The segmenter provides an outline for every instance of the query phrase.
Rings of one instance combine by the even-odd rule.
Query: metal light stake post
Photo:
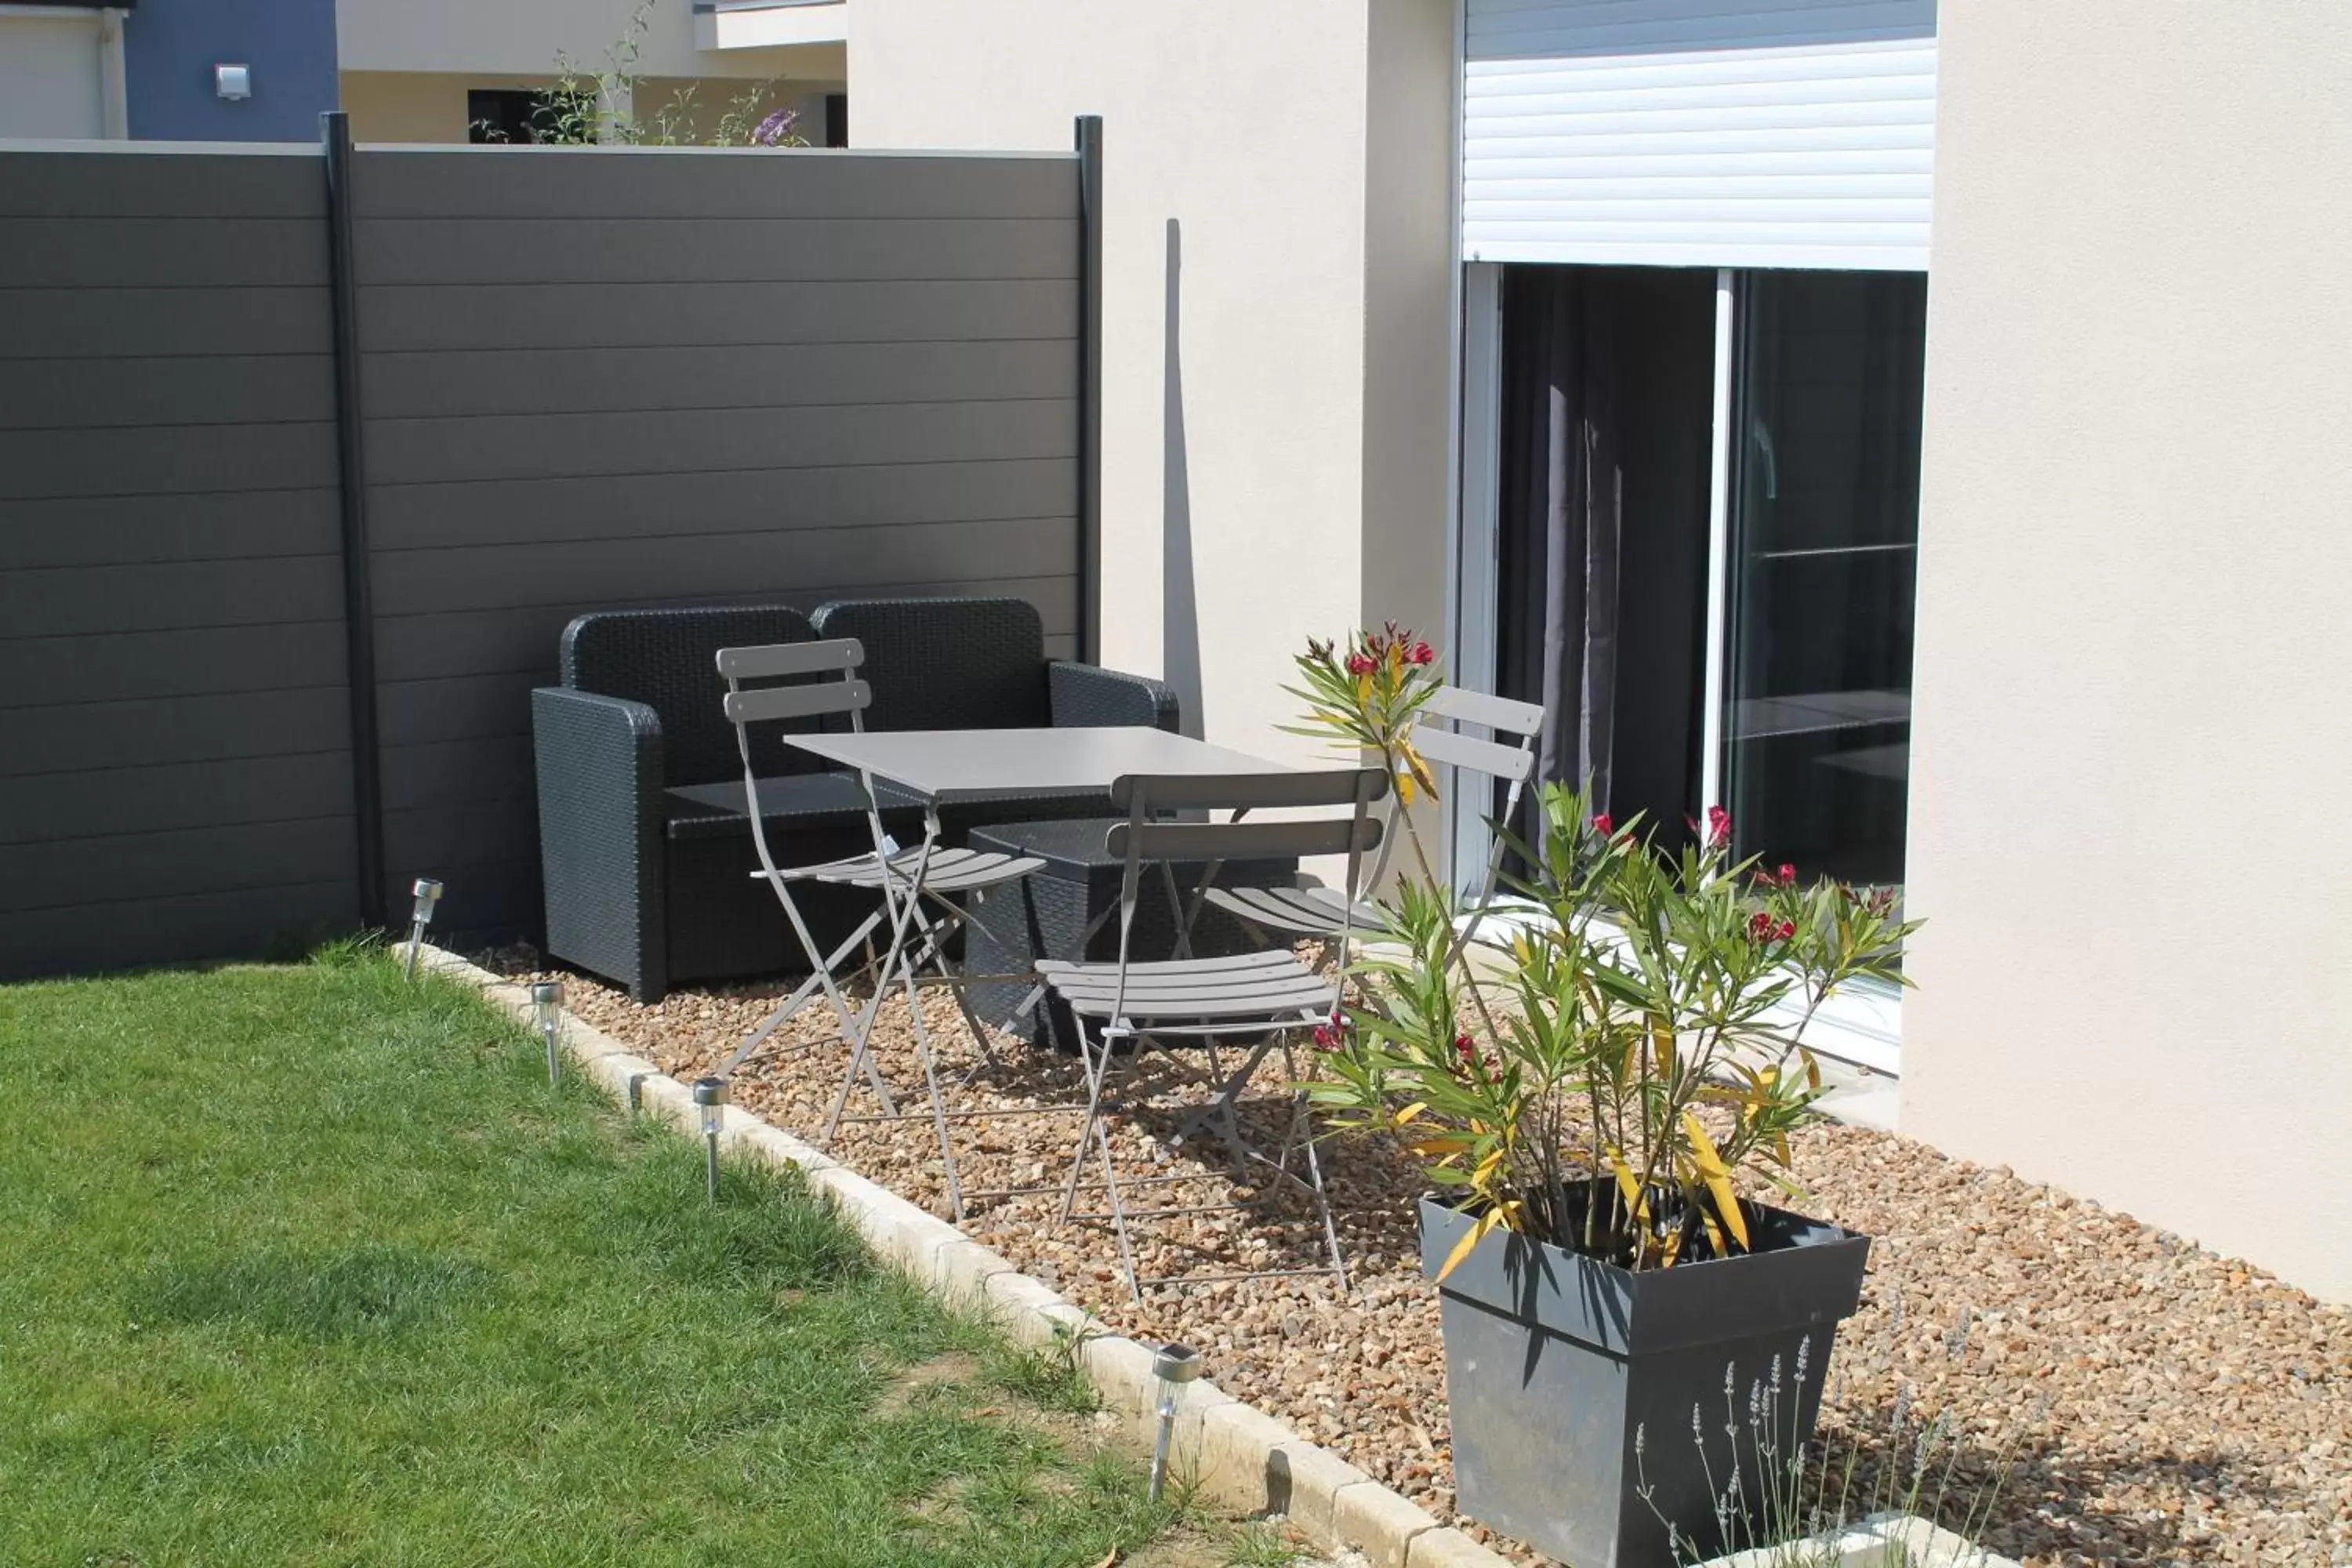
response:
[[[701,1129],[706,1143],[707,1196],[715,1206],[718,1194],[719,1139],[728,1093],[728,1083],[723,1078],[707,1077],[697,1080],[693,1087],[693,1100],[699,1110]]]
[[[1159,1418],[1154,1457],[1150,1473],[1149,1500],[1156,1504],[1161,1497],[1171,1443],[1177,1405],[1182,1386],[1199,1377],[1200,1361],[1198,1352],[1179,1342],[1162,1345],[1154,1356],[1153,1370],[1158,1386],[1157,1414]]]
[[[415,899],[411,918],[405,974],[411,981],[415,977],[422,939],[434,916],[436,907],[443,893],[443,882],[430,878],[418,878],[412,886]]]
[[[560,1081],[558,1037],[562,1021],[562,989],[560,982],[543,981],[532,984],[530,989],[536,1021],[545,1041],[548,1071],[551,1087]]]

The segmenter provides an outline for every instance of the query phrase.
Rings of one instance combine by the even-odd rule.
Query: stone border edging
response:
[[[942,1220],[732,1103],[724,1111],[720,1146],[772,1165],[795,1167],[884,1261],[950,1306],[980,1313],[1026,1346],[1049,1347],[1079,1335],[1078,1359],[1112,1414],[1147,1447],[1156,1434],[1156,1384],[1151,1371],[1152,1347],[1124,1336],[1088,1330],[1092,1315]],[[1511,1568],[1505,1559],[1282,1423],[1202,1380],[1182,1387],[1174,1430],[1179,1464],[1220,1504],[1250,1513],[1278,1513],[1324,1551],[1358,1552],[1374,1568]],[[566,1011],[562,1040],[572,1059],[597,1084],[625,1104],[699,1137],[699,1114],[688,1086]],[[528,1027],[534,1023],[528,990],[429,943],[421,950],[420,967],[472,986]]]

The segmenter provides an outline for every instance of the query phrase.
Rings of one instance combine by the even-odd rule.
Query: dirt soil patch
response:
[[[1899,1401],[1917,1422],[1945,1412],[1964,1436],[1962,1481],[2015,1461],[1983,1545],[2032,1563],[2352,1565],[2352,1313],[2117,1213],[1883,1132],[1824,1125],[1793,1141],[1808,1212],[1875,1237],[1864,1307],[1837,1341],[1824,1428],[1869,1453]],[[1410,1163],[1378,1141],[1326,1143],[1325,1165],[1351,1288],[1325,1278],[1161,1286],[1130,1301],[1106,1226],[1056,1224],[1054,1198],[986,1199],[971,1206],[966,1231],[1129,1334],[1202,1346],[1211,1377],[1449,1520],[1454,1501],[1436,1295],[1420,1276],[1413,1202],[1421,1186]],[[681,992],[649,1008],[599,983],[563,975],[572,1010],[683,1079],[717,1068],[789,986],[772,984]],[[1318,1266],[1321,1232],[1306,1204],[1270,1188],[1262,1215],[1185,1215],[1135,1226],[1140,1273],[1179,1275]],[[808,1010],[737,1077],[737,1103],[813,1142],[838,1092],[848,1054],[821,1006]],[[923,1016],[951,1067],[949,1100],[956,1111],[1069,1106],[1084,1098],[1074,1061],[1000,1036],[1000,1068],[982,1071],[947,997],[932,995]],[[1059,1114],[961,1122],[956,1154],[966,1190],[1058,1183],[1069,1168],[1077,1121]],[[846,1163],[935,1212],[946,1212],[944,1166],[928,1113],[912,1121],[845,1124],[832,1152]],[[1167,1122],[1141,1114],[1116,1124],[1123,1175],[1151,1176],[1154,1205],[1185,1206],[1234,1190],[1222,1146],[1171,1143]],[[877,1054],[904,1109],[928,1110],[903,999],[883,1006]],[[1277,1069],[1267,1071],[1253,1124],[1270,1145],[1286,1111]],[[1462,1527],[1523,1562],[1541,1560],[1466,1520]],[[533,955],[517,951],[491,960],[509,974],[530,973]],[[861,1090],[849,1112],[877,1110]]]

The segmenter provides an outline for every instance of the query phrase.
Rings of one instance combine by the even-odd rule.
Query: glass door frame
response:
[[[1462,266],[1455,434],[1457,484],[1449,561],[1448,679],[1471,689],[1493,691],[1496,676],[1498,595],[1502,333],[1502,266],[1471,261]],[[1726,804],[1731,613],[1730,595],[1734,417],[1737,411],[1738,270],[1717,268],[1701,712],[1700,804]],[[1857,991],[1835,999],[1818,1015],[1807,1040],[1822,1056],[1894,1076],[1900,1072],[1900,993],[1890,988],[1884,994]],[[1465,808],[1457,791],[1444,798],[1445,876],[1459,889],[1481,881],[1494,839],[1482,811]]]

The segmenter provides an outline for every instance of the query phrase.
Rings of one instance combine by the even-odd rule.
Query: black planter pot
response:
[[[1637,1272],[1498,1230],[1485,1237],[1440,1286],[1458,1511],[1578,1568],[1669,1568],[1676,1562],[1667,1521],[1706,1556],[1748,1541],[1723,1542],[1716,1512],[1736,1461],[1745,1472],[1740,1494],[1751,1503],[1762,1494],[1748,1429],[1749,1392],[1781,1370],[1771,1432],[1782,1456],[1811,1435],[1838,1322],[1856,1310],[1870,1238],[1764,1205],[1746,1205],[1754,1253]],[[1423,1272],[1433,1279],[1472,1222],[1471,1215],[1427,1198],[1421,1207]],[[1695,1406],[1705,1436],[1706,1465],[1693,1433]],[[1742,1428],[1737,1443],[1723,1431],[1727,1422]],[[1806,1375],[1795,1376],[1801,1345]]]

